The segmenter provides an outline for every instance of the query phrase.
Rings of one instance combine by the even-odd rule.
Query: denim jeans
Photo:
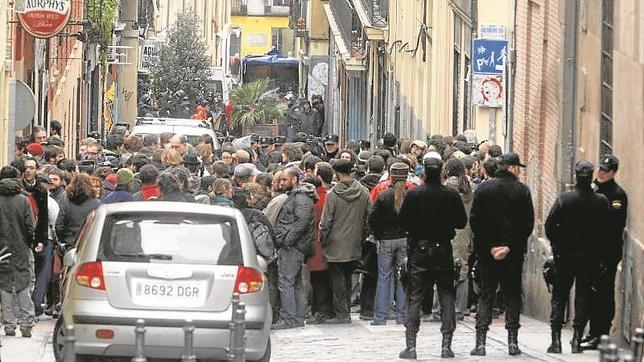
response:
[[[304,321],[305,299],[306,298],[302,280],[302,264],[305,258],[303,253],[293,247],[286,249],[280,249],[278,256],[278,286],[280,294],[281,304],[281,309],[280,314],[285,323],[302,325]]]
[[[392,284],[396,285],[395,290],[396,306],[396,320],[400,323],[406,322],[406,302],[407,298],[401,283],[392,283],[392,279],[395,278],[395,272],[396,268],[407,260],[407,242],[405,238],[399,239],[380,240],[378,243],[378,279],[376,291],[374,321],[385,321],[388,315],[393,301]]]
[[[2,305],[2,319],[5,329],[15,330],[17,323],[22,327],[32,327],[35,323],[35,313],[33,301],[32,301],[29,288],[25,288],[20,291],[15,291],[11,292],[3,290],[0,291],[0,298]]]

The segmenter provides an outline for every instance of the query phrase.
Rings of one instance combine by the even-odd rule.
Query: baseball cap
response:
[[[504,165],[513,166],[526,167],[526,165],[522,164],[518,155],[517,154],[513,152],[509,152],[509,153],[502,154],[499,159],[499,163]]]
[[[575,175],[578,177],[591,177],[593,173],[594,167],[592,163],[588,161],[582,160],[577,163],[575,167]]]
[[[615,156],[611,154],[606,154],[601,157],[599,165],[599,168],[603,170],[608,172],[613,171],[617,171],[619,166],[619,159]]]
[[[339,140],[339,136],[337,135],[328,135],[325,139],[325,144],[337,144]]]
[[[241,163],[243,164],[238,164],[234,169],[234,173],[233,173],[236,178],[244,178],[248,177],[255,176],[261,173],[256,167],[254,164],[250,163]]]

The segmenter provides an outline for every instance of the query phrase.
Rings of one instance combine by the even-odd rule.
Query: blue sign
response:
[[[477,38],[473,40],[472,52],[473,52],[472,58],[473,72],[475,74],[495,74],[499,75],[503,74],[505,61],[508,51],[508,40],[487,39]]]

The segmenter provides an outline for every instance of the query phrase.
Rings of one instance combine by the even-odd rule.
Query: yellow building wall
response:
[[[9,72],[5,71],[5,60],[7,60],[9,56],[7,53],[7,46],[6,46],[8,35],[7,11],[3,8],[0,12],[0,164],[3,165],[7,164],[10,158],[8,154],[9,142],[14,142],[8,139],[8,81],[10,76]]]
[[[506,39],[511,42],[512,20],[514,13],[513,0],[478,0],[478,24],[496,24],[505,26]],[[490,108],[474,107],[473,117],[473,122],[479,142],[490,138],[489,130]],[[497,108],[495,112],[496,125],[496,133],[494,137],[496,139],[496,143],[504,147],[504,137],[503,133],[504,125],[504,117],[502,108]],[[478,33],[478,29],[474,30]]]
[[[288,17],[258,16],[233,16],[231,20],[232,25],[240,27],[241,31],[241,52],[240,57],[242,58],[248,55],[259,55],[264,54],[271,49],[272,37],[272,28],[288,28],[289,21]]]

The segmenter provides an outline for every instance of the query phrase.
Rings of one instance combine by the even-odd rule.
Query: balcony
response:
[[[292,0],[232,0],[231,5],[231,16],[281,16],[285,17],[289,15],[290,7]]]
[[[359,18],[355,10],[349,2],[349,0],[330,0],[330,6],[345,44],[347,44],[350,54],[352,58],[360,58],[366,56],[366,38]]]
[[[368,18],[370,22],[371,26],[376,27],[382,28],[387,26],[388,22],[388,0],[356,0],[360,1]]]

